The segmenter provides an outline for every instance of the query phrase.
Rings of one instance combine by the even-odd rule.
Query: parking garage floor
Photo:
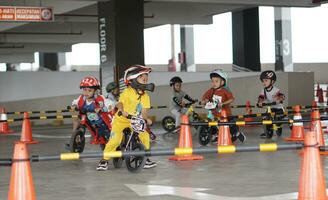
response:
[[[136,174],[128,172],[126,168],[115,169],[111,163],[109,171],[101,172],[95,170],[99,159],[87,159],[76,161],[51,161],[35,163],[31,163],[33,177],[37,199],[53,200],[57,199],[76,200],[86,200],[95,199],[99,200],[118,199],[131,199],[135,200],[142,199],[202,199],[207,200],[218,199],[227,200],[240,199],[244,200],[259,199],[297,199],[297,194],[300,169],[300,157],[297,150],[261,153],[257,152],[218,155],[205,155],[202,161],[169,161],[167,156],[155,157],[151,158],[157,162],[157,168],[145,169]],[[71,126],[56,127],[52,126],[33,126],[33,137],[41,143],[28,146],[30,155],[55,155],[66,151],[63,146],[69,139],[71,131]],[[13,143],[20,138],[20,127],[16,127],[16,133],[9,135],[0,135],[0,158],[12,157]],[[273,142],[284,143],[283,139],[275,137],[271,140],[266,141],[258,137],[264,128],[258,127],[244,127],[243,129],[247,136],[247,140],[244,144],[236,143],[236,145],[254,145],[266,142]],[[178,137],[171,134],[164,134],[160,126],[156,125],[153,130],[157,135],[157,141],[153,143],[152,148],[167,148],[176,146]],[[0,167],[0,199],[7,199],[11,167]],[[87,144],[84,152],[99,151],[99,146]],[[193,133],[193,146],[199,146],[196,133]],[[287,126],[284,130],[283,136],[289,136],[290,132]],[[327,159],[323,163],[327,166]],[[325,166],[325,174],[327,170]]]

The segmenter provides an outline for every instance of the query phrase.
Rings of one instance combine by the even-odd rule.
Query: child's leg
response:
[[[109,141],[106,145],[104,152],[109,152],[116,151],[117,148],[121,143],[123,136],[123,130],[127,127],[129,127],[129,125],[125,123],[113,123],[112,129],[111,132]],[[107,157],[103,159],[109,160],[110,158],[111,157]]]
[[[180,124],[180,117],[181,113],[177,110],[176,109],[172,109],[171,112],[175,117],[175,125],[177,128]]]
[[[139,138],[141,142],[145,147],[145,150],[149,150],[150,148],[150,140],[149,133],[147,132],[140,132],[139,134]]]

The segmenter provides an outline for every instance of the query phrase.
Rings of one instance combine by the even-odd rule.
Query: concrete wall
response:
[[[49,75],[37,73],[13,72],[14,73],[1,73],[0,76],[0,105],[5,107],[7,111],[55,110],[62,109],[71,104],[72,99],[76,98],[80,92],[77,86],[81,78],[87,74],[76,72],[69,73],[63,72],[57,74],[58,78],[52,77],[57,72],[47,72]],[[208,73],[172,73],[166,72],[164,73],[153,73],[150,81],[157,84],[155,92],[150,94],[151,96],[152,105],[156,106],[163,105],[169,105],[171,93],[171,89],[168,85],[168,81],[171,76],[178,75],[184,79],[183,90],[189,94],[194,98],[200,99],[203,93],[210,87],[210,83]],[[313,98],[314,72],[306,72],[304,73],[277,73],[278,79],[277,86],[286,94],[286,105],[293,105],[297,104],[306,105],[310,105]],[[250,100],[252,104],[256,103],[259,92],[263,89],[258,77],[258,73],[229,73],[229,86],[235,97],[234,105],[245,104],[246,100]],[[168,109],[151,110],[151,114],[156,116],[158,121],[170,113]],[[240,114],[244,113],[244,109],[235,109],[234,114]],[[29,82],[22,86],[21,80],[26,80],[29,76]],[[199,110],[200,113],[205,113],[205,110]],[[67,78],[70,74],[74,77]],[[264,110],[253,110],[256,112]],[[6,79],[9,83],[2,80]],[[55,87],[55,81],[58,87]]]

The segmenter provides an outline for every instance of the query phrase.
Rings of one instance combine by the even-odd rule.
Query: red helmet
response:
[[[152,71],[151,68],[145,66],[139,65],[134,65],[125,70],[124,78],[124,82],[127,84],[128,84],[132,81],[131,80],[135,79],[139,76],[143,74],[148,74]]]
[[[89,88],[100,89],[100,83],[97,78],[96,78],[93,76],[89,76],[85,77],[81,80],[80,85],[80,89],[85,88]]]

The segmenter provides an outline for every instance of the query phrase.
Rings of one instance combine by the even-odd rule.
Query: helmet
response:
[[[106,89],[106,90],[108,93],[116,88],[118,88],[118,84],[115,82],[111,82],[107,84]]]
[[[147,84],[143,84],[139,83],[136,79],[138,79],[136,78],[143,74],[148,74],[152,71],[151,68],[145,66],[139,65],[134,65],[125,70],[124,79],[124,81],[126,85],[131,85],[131,87],[137,90],[143,90],[141,91],[147,90],[153,92],[154,90],[155,85],[153,83]]]
[[[135,79],[139,76],[143,74],[148,74],[152,71],[151,68],[145,66],[139,65],[134,65],[130,67],[126,70],[125,71],[124,78],[124,82],[127,84],[131,83],[131,80]]]
[[[93,76],[89,76],[85,77],[81,80],[80,85],[80,89],[85,88],[89,88],[100,89],[100,83],[97,78],[96,78]]]
[[[170,86],[172,86],[176,83],[182,83],[183,82],[181,78],[177,76],[176,76],[170,79]]]
[[[269,79],[273,81],[276,81],[276,77],[277,79],[275,72],[271,70],[266,70],[268,71],[263,71],[260,76],[260,80],[263,81],[263,79]]]
[[[223,82],[225,82],[223,86],[225,86],[227,84],[228,78],[227,74],[221,69],[217,69],[213,71],[210,73],[210,78],[212,79],[214,77],[219,77],[225,81]]]

